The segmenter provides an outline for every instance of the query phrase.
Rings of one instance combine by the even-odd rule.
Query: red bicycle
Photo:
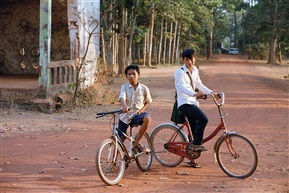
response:
[[[258,164],[258,158],[257,151],[253,143],[247,138],[239,134],[235,131],[232,131],[226,127],[225,117],[225,113],[222,107],[225,101],[225,94],[222,92],[218,94],[220,96],[221,102],[212,94],[210,95],[217,106],[221,122],[217,127],[210,135],[203,139],[203,143],[205,143],[212,139],[221,131],[223,131],[221,136],[216,141],[213,149],[214,159],[219,165],[223,172],[232,177],[242,178],[246,178],[252,175],[256,169]],[[192,162],[201,156],[201,152],[195,151],[192,144],[193,138],[188,120],[185,118],[186,122],[181,125],[170,123],[163,123],[157,126],[153,131],[150,137],[152,147],[152,151],[155,158],[159,163],[165,166],[172,167],[179,165],[185,157]],[[184,128],[187,127],[187,134],[185,133]]]

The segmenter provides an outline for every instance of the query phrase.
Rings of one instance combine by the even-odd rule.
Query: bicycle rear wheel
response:
[[[258,157],[256,149],[252,142],[244,136],[237,134],[228,134],[227,136],[222,138],[219,142],[216,149],[216,155],[218,163],[221,169],[229,176],[239,178],[247,178],[253,174],[257,167],[258,161]]]
[[[100,178],[104,182],[109,185],[113,185],[118,183],[122,178],[124,174],[125,168],[124,154],[120,146],[118,144],[116,147],[115,141],[111,139],[105,139],[99,146],[96,152],[96,168]]]
[[[152,160],[153,157],[151,152],[149,153],[145,153],[144,151],[144,153],[136,157],[136,163],[139,169],[143,171],[145,171],[149,170],[150,166],[151,166]],[[150,150],[151,148],[151,144],[149,136],[146,132],[142,138],[141,137],[140,143],[149,148]]]
[[[186,140],[185,136],[175,127],[172,125],[168,123],[169,124],[163,124],[154,129],[150,137],[152,146],[152,151],[155,158],[159,163],[165,166],[172,167],[179,165],[183,160],[185,158],[178,155],[172,153],[167,150],[164,146],[167,142],[169,142],[173,135],[176,134],[175,142],[185,142]]]

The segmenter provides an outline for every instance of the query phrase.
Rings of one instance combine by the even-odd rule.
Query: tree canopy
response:
[[[109,69],[122,69],[117,73],[121,73],[124,66],[131,63],[135,63],[148,66],[179,62],[180,54],[182,50],[190,47],[196,48],[198,54],[204,54],[208,59],[215,53],[220,53],[222,48],[238,47],[242,53],[246,53],[255,58],[262,59],[267,58],[269,63],[275,64],[276,60],[275,56],[278,56],[279,62],[282,62],[282,54],[288,57],[289,43],[288,32],[289,28],[288,15],[289,5],[288,1],[282,0],[216,0],[212,1],[194,0],[142,0],[101,0],[101,4],[102,54],[101,53],[102,60]]]

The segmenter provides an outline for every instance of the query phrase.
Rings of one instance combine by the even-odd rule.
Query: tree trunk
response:
[[[213,31],[213,27],[211,24],[208,28],[207,41],[207,59],[213,58],[212,57],[212,47]],[[211,14],[212,14],[211,18],[212,22],[214,18],[213,17],[213,9],[212,7]]]
[[[278,61],[281,65],[283,63],[282,58],[281,45],[279,41],[278,44]]]
[[[106,46],[104,38],[104,32],[103,27],[100,28],[101,32],[101,54],[102,62],[105,68],[107,68],[106,59],[106,54],[105,49],[106,51]]]
[[[139,0],[136,0],[135,6],[134,9],[134,13],[133,11],[131,22],[132,20],[130,27],[129,41],[128,44],[128,54],[127,61],[126,65],[128,65],[132,63],[132,44],[134,31],[134,27],[136,22],[137,14],[138,10]]]
[[[104,44],[108,45],[107,46],[103,48],[105,48],[104,53],[105,51],[105,59],[107,64],[107,68],[109,72],[112,72],[113,70],[113,52],[112,48],[113,48],[111,44],[112,44],[113,38],[109,37],[107,41],[104,41]]]
[[[146,63],[146,57],[147,53],[146,55],[147,51],[147,33],[144,38],[143,47],[143,64],[145,67]]]
[[[157,41],[159,41],[155,38],[153,38],[152,51],[152,64],[156,64],[157,56],[157,45],[158,47]]]
[[[176,49],[175,60],[178,64],[180,61],[180,52],[179,48],[180,36],[181,26],[181,22],[178,22],[178,26],[176,39],[177,39],[176,44]]]
[[[212,28],[210,27],[208,32],[206,33],[208,33],[207,36],[207,50],[206,48],[207,52],[207,57],[206,55],[207,59],[210,59],[212,56]]]
[[[277,38],[275,37],[271,37],[270,44],[269,58],[267,64],[276,64],[275,51],[276,44]]]
[[[172,38],[173,26],[173,22],[171,22],[170,29],[169,39],[169,43],[168,47],[169,45],[168,50],[169,48],[168,53],[168,63],[171,63],[171,54],[172,44],[172,40],[173,36]]]
[[[154,3],[152,3],[151,6],[151,14],[149,30],[148,44],[147,48],[148,50],[146,54],[146,66],[150,67],[151,65],[151,61],[152,45],[153,35],[154,19],[154,9],[155,11]]]
[[[237,20],[236,11],[234,11],[234,21],[235,25],[234,30],[234,47],[237,48]]]
[[[157,64],[160,64],[161,63],[161,59],[162,47],[163,31],[163,19],[162,17],[161,22],[160,37],[158,49],[158,51]]]
[[[118,65],[119,67],[118,71],[118,75],[122,75],[124,71],[125,67],[125,42],[124,25],[125,25],[124,18],[124,5],[120,4],[119,7],[119,39],[118,56]]]
[[[113,46],[112,44],[113,52],[113,59],[114,69],[117,69],[118,65],[117,60],[118,62],[118,50],[119,46],[118,41],[118,34],[116,33],[114,33],[113,40]]]
[[[166,34],[167,32],[167,22],[165,22],[164,35],[165,36],[164,39],[163,54],[163,64],[166,64],[166,46],[167,38]]]
[[[176,21],[175,24],[174,32],[173,36],[173,40],[172,51],[171,62],[172,64],[175,63],[175,55],[176,51],[175,53],[176,49],[175,51],[176,47],[176,39],[177,35],[178,21]]]
[[[277,38],[277,32],[276,21],[277,9],[277,5],[276,0],[272,0],[274,1],[271,1],[273,5],[272,5],[273,7],[272,8],[274,9],[273,14],[271,17],[272,17],[272,27],[271,32],[270,47],[269,58],[267,64],[276,64],[276,60],[275,53]]]
[[[140,55],[141,57],[141,51],[139,43],[137,46],[137,56],[138,64],[140,64],[141,59]]]
[[[115,40],[114,34],[115,34],[112,30],[112,28],[115,24],[114,21],[116,17],[116,12],[117,11],[113,12],[110,10],[114,10],[116,5],[104,0],[101,0],[101,3],[104,8],[102,12],[102,14],[100,14],[103,25],[102,32],[101,31],[102,39],[102,43],[101,41],[102,46],[103,62],[107,64],[107,68],[110,73],[114,75],[115,56],[114,54],[115,48],[114,44]],[[114,35],[105,35],[107,34],[112,34]]]

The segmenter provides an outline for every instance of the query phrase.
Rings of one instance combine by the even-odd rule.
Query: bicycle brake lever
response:
[[[97,115],[96,119],[106,116],[103,114],[98,116]]]

